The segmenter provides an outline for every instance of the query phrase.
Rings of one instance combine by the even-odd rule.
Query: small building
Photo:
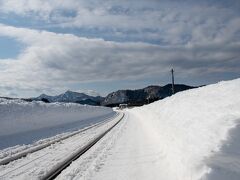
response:
[[[119,104],[119,109],[123,109],[128,107],[128,104]]]

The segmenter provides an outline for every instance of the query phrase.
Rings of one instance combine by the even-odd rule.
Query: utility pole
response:
[[[147,97],[148,103],[149,105],[150,102],[150,96]]]
[[[172,79],[172,94],[176,93],[175,92],[174,85],[174,71],[175,70],[171,69]]]

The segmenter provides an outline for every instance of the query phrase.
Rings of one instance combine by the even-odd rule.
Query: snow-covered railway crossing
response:
[[[8,156],[0,160],[0,179],[51,179],[61,172],[64,169],[74,160],[90,148],[106,134],[114,127],[115,127],[125,115],[122,113],[117,113],[117,115],[100,123],[98,123],[82,130],[77,131],[66,135],[36,146],[34,146],[24,150]]]

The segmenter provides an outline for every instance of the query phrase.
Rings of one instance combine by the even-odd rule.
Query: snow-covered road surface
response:
[[[143,120],[136,118],[132,113],[128,113],[128,119],[126,122],[125,127],[123,127],[123,131],[116,144],[108,153],[111,154],[107,158],[102,164],[105,164],[98,173],[95,174],[91,179],[97,180],[101,179],[110,180],[114,179],[117,180],[137,180],[141,179],[144,180],[165,179],[167,174],[172,172],[165,172],[165,164],[161,160],[165,155],[161,149],[159,140],[153,137],[156,137],[151,129],[147,124],[147,119]]]
[[[132,115],[131,113],[126,112],[125,118],[121,121],[119,126],[114,129],[108,134],[98,143],[93,147],[86,153],[73,163],[69,168],[62,172],[59,177],[56,178],[59,180],[65,180],[92,179],[97,180],[101,179],[108,180],[122,180],[155,179],[161,179],[161,174],[163,174],[165,165],[161,163],[161,159],[164,155],[159,148],[159,142],[155,139],[153,134],[149,134],[149,130],[145,123]]]
[[[50,171],[60,164],[67,158],[87,145],[91,141],[97,137],[115,124],[121,118],[122,114],[120,114],[112,120],[102,124],[98,126],[94,126],[86,131],[80,133],[56,143],[55,143],[48,147],[33,153],[32,153],[21,159],[16,160],[6,165],[0,166],[0,179],[40,179],[47,175]]]
[[[223,82],[179,93],[173,96],[142,107],[134,108],[127,111],[124,120],[91,149],[77,160],[72,163],[57,179],[60,180],[75,180],[82,179],[97,180],[101,179],[108,180],[177,180],[240,180],[240,109],[240,79]]]

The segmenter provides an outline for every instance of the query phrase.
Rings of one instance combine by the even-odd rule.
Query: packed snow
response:
[[[166,172],[166,174],[159,169],[159,173],[164,174],[164,179],[182,179],[186,180],[203,179],[211,179],[218,180],[222,179],[240,180],[240,140],[240,79],[230,81],[222,82],[212,85],[179,93],[173,96],[141,108],[136,108],[130,111],[140,122],[144,124],[145,129],[158,145],[159,150],[163,156],[160,160]]]
[[[77,160],[73,162],[71,166],[62,173],[57,179],[102,179],[109,180],[114,179],[135,180],[145,179],[184,180],[240,180],[240,109],[240,79],[223,82],[179,93],[160,101],[145,106],[127,110],[126,115],[121,124],[110,133],[99,143]]]
[[[111,117],[116,114],[112,109],[104,107],[98,107],[94,106],[82,105],[71,103],[54,103],[32,102],[28,102],[21,100],[9,100],[0,98],[0,149],[2,149],[13,146],[21,144],[27,144],[32,143],[41,139],[50,137],[56,135],[60,133],[77,130],[105,120],[107,118]]]

